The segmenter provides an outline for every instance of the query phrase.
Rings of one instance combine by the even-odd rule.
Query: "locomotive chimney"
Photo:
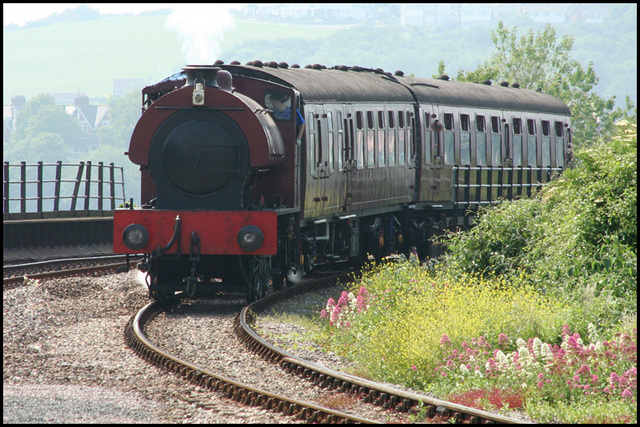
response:
[[[183,68],[187,78],[185,86],[195,86],[196,83],[203,83],[205,87],[209,87],[218,88],[216,75],[222,68],[208,65],[189,65]]]
[[[219,88],[216,76],[221,69],[222,68],[211,66],[197,66],[193,65],[182,68],[187,78],[185,86],[193,86],[192,102],[194,106],[201,106],[205,105],[205,87]]]

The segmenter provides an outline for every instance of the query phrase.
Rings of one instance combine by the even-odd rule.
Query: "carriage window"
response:
[[[384,111],[378,111],[378,148],[377,152],[378,158],[378,166],[385,166],[385,136],[386,132],[384,128]]]
[[[402,111],[399,111],[398,114],[398,127],[402,128],[406,127],[404,125],[404,115]]]
[[[564,143],[563,138],[556,138],[556,167],[564,167]]]
[[[491,157],[493,166],[500,166],[502,163],[502,150],[501,139],[500,118],[496,116],[492,116],[491,119],[492,132],[491,137]]]
[[[495,133],[500,133],[500,118],[496,116],[492,116],[491,118],[492,132]]]
[[[513,166],[521,166],[522,164],[522,120],[519,118],[514,118],[513,121]]]
[[[316,160],[317,158],[317,164],[319,165],[322,163],[323,159],[322,138],[321,125],[321,121],[317,119],[317,155]]]
[[[367,111],[367,125],[369,129],[373,129],[374,127],[373,112],[371,111]]]
[[[527,119],[527,128],[528,136],[527,140],[528,150],[528,166],[537,166],[538,162],[537,153],[537,144],[536,131],[535,120],[531,119]]]
[[[444,125],[445,131],[443,132],[444,142],[444,158],[445,164],[455,164],[455,147],[454,142],[455,134],[453,131],[454,122],[453,118],[453,114],[445,113],[444,116]]]
[[[522,133],[522,122],[520,118],[514,118],[513,121],[513,131],[514,135],[518,135]]]
[[[390,111],[388,111],[388,118],[389,128],[394,128],[394,112]]]
[[[461,122],[460,124],[461,126],[461,130],[467,132],[469,131],[469,125],[470,119],[469,121],[469,116],[465,114],[461,114],[460,118]]]
[[[470,122],[469,115],[461,114],[460,117],[460,124],[461,128],[460,139],[460,163],[466,165],[470,164],[470,139],[469,126]]]
[[[362,113],[361,111],[357,111],[356,114],[356,119],[357,129],[363,129],[363,120]]]
[[[477,165],[482,166],[487,165],[487,157],[485,125],[485,116],[476,116],[476,161]]]
[[[454,123],[453,118],[453,114],[447,113],[445,113],[444,116],[444,122],[445,130],[453,130]]]
[[[563,137],[563,123],[561,122],[556,121],[555,124],[555,129],[556,137]]]
[[[333,123],[332,116],[332,112],[328,111],[327,114],[327,118],[328,140],[328,154],[329,170],[334,171],[335,152],[334,141]]]
[[[549,136],[550,134],[550,125],[549,121],[543,121],[541,122],[542,126],[542,132],[543,136]]]
[[[430,121],[431,117],[429,112],[425,112],[424,115],[424,125],[426,129],[429,129],[430,127]]]
[[[366,145],[365,149],[367,158],[367,166],[371,168],[375,166],[375,148],[374,146],[375,142],[374,129],[368,129],[366,139]]]

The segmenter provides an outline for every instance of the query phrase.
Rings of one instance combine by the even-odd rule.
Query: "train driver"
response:
[[[272,112],[276,120],[289,120],[291,117],[291,109],[289,97],[285,94],[278,92],[276,92],[269,95],[269,100],[273,108]],[[296,139],[296,143],[300,146],[305,127],[305,121],[298,109],[296,109],[296,125],[298,129]]]

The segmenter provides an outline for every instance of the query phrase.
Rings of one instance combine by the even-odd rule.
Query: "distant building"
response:
[[[24,106],[26,103],[26,97],[20,95],[11,97],[11,106],[3,106],[3,142],[9,139],[10,137],[16,129],[16,113],[24,108]]]
[[[77,120],[84,132],[88,134],[95,134],[98,128],[109,124],[107,115],[108,111],[108,105],[90,105],[88,96],[83,94],[78,94],[74,100],[74,106],[66,106],[66,112]]]
[[[559,3],[528,3],[523,5],[523,14],[528,16],[537,22],[548,24],[563,24],[567,22],[568,5]]]

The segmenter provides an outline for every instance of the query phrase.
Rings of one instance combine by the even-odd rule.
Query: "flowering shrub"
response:
[[[350,320],[357,314],[367,310],[369,307],[370,294],[363,285],[359,290],[357,298],[352,292],[343,291],[337,303],[332,297],[328,299],[325,309],[321,310],[320,317],[329,321],[329,325],[338,328],[351,326]]]
[[[465,275],[453,276],[448,272],[423,268],[416,262],[405,261],[377,266],[364,273],[352,292],[343,292],[337,302],[330,298],[320,315],[327,347],[359,364],[358,376],[395,383],[434,393],[441,398],[488,410],[526,410],[537,422],[633,422],[637,417],[637,380],[636,333],[622,333],[609,340],[602,340],[588,318],[569,317],[576,312],[532,290],[525,280],[487,280]],[[567,318],[577,332],[569,331]]]
[[[625,421],[625,417],[637,412],[637,335],[633,336],[627,333],[619,333],[610,341],[597,341],[595,325],[589,324],[589,344],[585,344],[578,333],[571,333],[567,324],[563,327],[561,345],[552,345],[535,338],[525,341],[519,337],[515,342],[518,349],[505,353],[501,348],[508,346],[509,338],[503,334],[499,334],[495,348],[482,336],[454,347],[446,335],[440,337],[444,356],[432,375],[440,379],[438,389],[450,399],[483,409],[500,409],[504,403],[495,397],[498,389],[509,390],[509,396],[526,395],[521,406],[528,407],[528,402],[536,402],[532,407],[579,404],[596,407],[604,403],[615,401],[628,405],[626,415],[619,419],[607,419],[603,421],[616,422]],[[513,407],[513,400],[508,406]],[[554,412],[547,410],[547,415]]]

